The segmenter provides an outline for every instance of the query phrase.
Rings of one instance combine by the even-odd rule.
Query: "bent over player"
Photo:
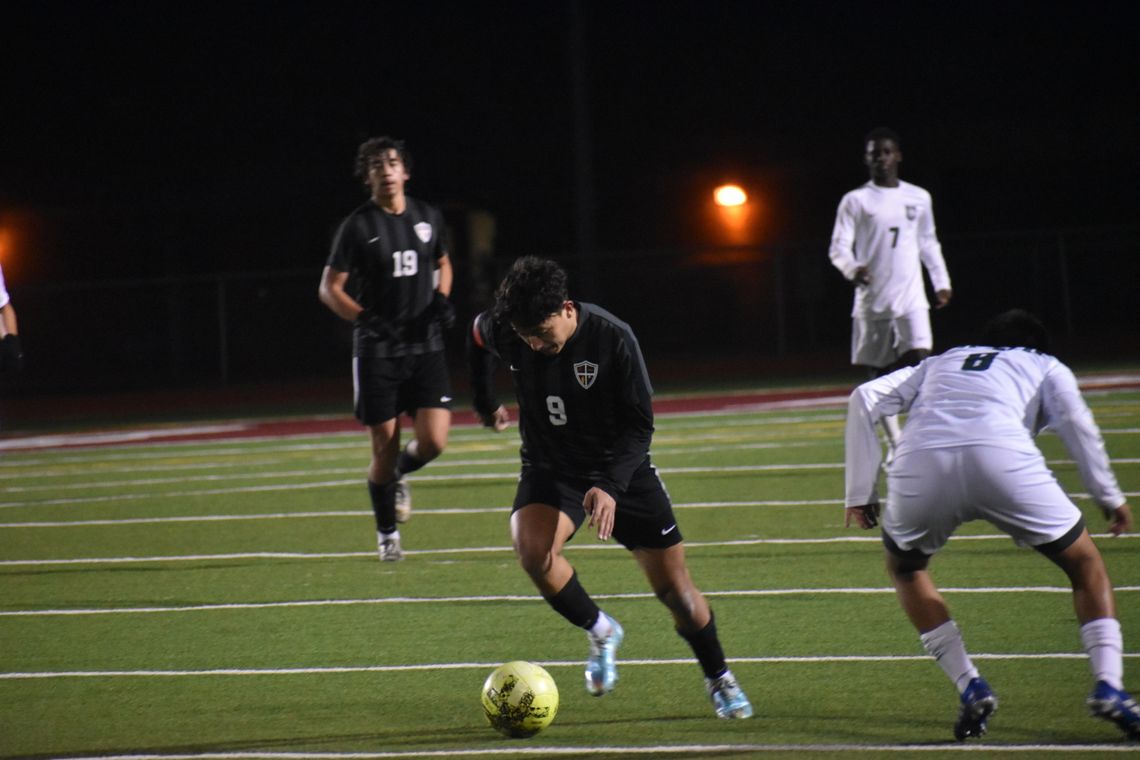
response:
[[[846,520],[870,529],[877,523],[878,501],[875,484],[881,457],[874,425],[883,415],[910,412],[895,456],[887,471],[888,497],[881,521],[887,568],[904,611],[920,635],[921,642],[959,690],[961,706],[953,734],[959,740],[984,734],[998,700],[969,657],[959,631],[926,568],[932,555],[942,548],[960,523],[983,518],[1060,566],[1071,582],[1082,644],[1089,657],[1095,683],[1087,702],[1093,715],[1115,722],[1130,738],[1140,738],[1140,710],[1123,687],[1122,633],[1115,611],[1114,592],[1103,559],[1087,530],[1081,513],[1058,484],[1032,438],[1045,426],[1055,430],[1076,463],[1084,484],[1107,517],[1114,536],[1131,529],[1131,512],[1112,472],[1102,438],[1070,369],[1047,353],[1048,335],[1041,323],[1027,312],[1016,310],[997,316],[983,332],[981,344],[958,347],[860,386],[850,397],[846,435]]]
[[[864,139],[864,161],[870,175],[868,182],[844,195],[838,208],[829,251],[830,261],[855,287],[852,315],[851,364],[866,367],[871,378],[902,366],[914,365],[930,354],[934,343],[922,271],[925,266],[935,290],[937,309],[946,306],[952,297],[951,282],[937,235],[929,191],[899,179],[899,164],[902,158],[899,136],[889,128],[874,129]],[[898,425],[893,415],[882,419],[888,445],[893,448],[898,437]]]
[[[444,219],[439,209],[405,195],[405,182],[410,179],[411,158],[402,140],[380,137],[367,140],[357,149],[356,172],[370,191],[371,199],[348,216],[337,230],[319,288],[319,297],[335,314],[353,323],[353,377],[355,417],[369,429],[372,451],[367,484],[378,532],[379,557],[385,562],[403,559],[397,522],[408,521],[412,504],[403,476],[420,468],[440,455],[446,445],[450,421],[451,392],[441,330],[455,322],[454,310],[447,298],[452,286],[452,269],[444,239]],[[399,414],[407,411],[413,417],[414,437],[401,452]]]
[[[598,306],[568,299],[566,274],[555,262],[527,256],[516,261],[498,288],[494,308],[475,317],[468,343],[475,408],[485,425],[503,431],[510,417],[494,393],[494,372],[499,361],[508,364],[519,406],[522,469],[511,517],[512,542],[523,568],[552,609],[588,633],[589,654],[585,670],[586,691],[598,697],[613,690],[617,677],[615,656],[624,634],[620,624],[596,606],[562,550],[585,520],[603,542],[613,536],[633,554],[656,594],[671,612],[677,632],[688,642],[704,672],[707,690],[719,718],[748,718],[753,707],[728,669],[708,603],[689,576],[680,532],[665,488],[650,460],[649,449],[654,428],[650,383],[639,345],[629,326]]]

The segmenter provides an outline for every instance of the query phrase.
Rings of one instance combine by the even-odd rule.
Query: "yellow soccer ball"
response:
[[[549,726],[554,719],[559,705],[559,694],[554,680],[544,668],[526,661],[512,661],[497,667],[486,679],[482,687],[481,701],[486,719],[493,728],[508,737],[523,738],[532,736]]]

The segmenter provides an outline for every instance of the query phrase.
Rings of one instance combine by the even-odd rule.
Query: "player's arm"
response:
[[[474,408],[483,425],[501,431],[508,427],[510,418],[506,408],[498,401],[495,389],[495,373],[499,364],[499,357],[496,345],[496,323],[488,312],[482,312],[475,317],[467,334],[466,349]]]
[[[1058,362],[1045,376],[1041,396],[1047,426],[1056,432],[1076,464],[1082,482],[1110,522],[1110,531],[1117,535],[1131,528],[1131,514],[1112,469],[1103,438],[1090,410],[1080,392],[1076,379],[1070,369]]]
[[[916,232],[920,258],[930,278],[936,297],[935,308],[942,308],[949,303],[953,295],[950,278],[937,235],[933,214],[931,197],[927,194],[923,212],[919,218]]]
[[[0,370],[6,369],[23,370],[23,352],[18,332],[18,325],[16,311],[10,299],[0,309]]]
[[[872,527],[877,516],[878,495],[877,484],[882,457],[881,446],[875,426],[882,417],[908,411],[916,397],[927,365],[906,367],[863,384],[853,391],[849,399],[845,436],[845,525],[849,525],[854,518],[862,528]]]
[[[847,195],[842,200],[838,208],[829,250],[829,257],[832,263],[846,279],[858,285],[866,285],[870,280],[866,268],[858,263],[854,255],[854,244],[857,215],[857,203],[853,196]]]
[[[612,448],[613,454],[604,478],[596,484],[615,498],[626,490],[634,473],[648,455],[654,429],[652,402],[652,389],[642,355],[635,336],[630,331],[615,347],[614,363],[617,370],[619,387],[622,391],[617,412],[620,416],[620,429],[618,437]]]
[[[363,310],[360,304],[347,293],[345,288],[348,278],[348,272],[338,270],[330,266],[326,266],[323,271],[318,291],[319,299],[332,311],[346,321],[353,321],[357,319]]]
[[[436,290],[445,297],[449,297],[452,291],[454,274],[449,255],[444,252],[441,257],[436,260],[439,279]]]

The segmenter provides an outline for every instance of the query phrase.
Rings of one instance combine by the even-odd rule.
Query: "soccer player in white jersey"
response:
[[[12,304],[10,296],[6,288],[2,269],[0,269],[0,371],[10,370],[15,371],[22,369],[23,363],[23,354],[18,333],[18,323],[15,308]]]
[[[925,266],[935,290],[936,308],[946,307],[952,296],[950,279],[937,236],[930,194],[921,187],[899,180],[899,164],[903,159],[898,135],[888,128],[877,128],[866,135],[864,161],[871,175],[868,182],[844,195],[839,205],[829,251],[831,263],[856,287],[852,314],[851,364],[867,367],[872,378],[899,367],[916,364],[932,352],[933,338],[921,267]],[[893,447],[898,437],[898,423],[892,415],[882,421],[888,444]]]
[[[1123,686],[1122,634],[1115,610],[1114,591],[1101,555],[1087,532],[1082,515],[1058,484],[1032,438],[1045,426],[1057,433],[1077,465],[1083,483],[1109,521],[1109,531],[1115,536],[1131,529],[1131,513],[1110,466],[1102,437],[1070,369],[1048,353],[1048,333],[1030,313],[1014,309],[995,318],[983,332],[981,345],[961,346],[861,385],[850,396],[846,433],[846,521],[869,529],[878,523],[879,503],[876,485],[881,453],[874,425],[883,415],[910,412],[895,455],[887,470],[888,496],[881,522],[887,569],[905,613],[918,632],[923,645],[959,690],[961,707],[953,732],[959,741],[985,733],[987,720],[997,706],[997,698],[968,656],[961,635],[927,569],[930,557],[943,547],[960,523],[983,518],[1008,534],[1019,544],[1033,547],[1060,567],[1070,579],[1083,648],[1088,653],[1095,683],[1087,703],[1093,715],[1115,722],[1131,739],[1140,738],[1140,710]]]

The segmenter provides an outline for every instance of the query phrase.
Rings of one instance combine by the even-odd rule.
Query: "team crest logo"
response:
[[[907,205],[905,208],[906,212],[906,216],[909,221],[913,221],[917,218],[919,207],[916,205]]]
[[[433,230],[431,223],[421,222],[414,225],[414,231],[420,240],[425,243],[429,242],[432,238]]]
[[[582,361],[574,364],[573,367],[577,381],[583,389],[589,389],[593,384],[597,376],[598,368],[597,364],[587,361]]]

